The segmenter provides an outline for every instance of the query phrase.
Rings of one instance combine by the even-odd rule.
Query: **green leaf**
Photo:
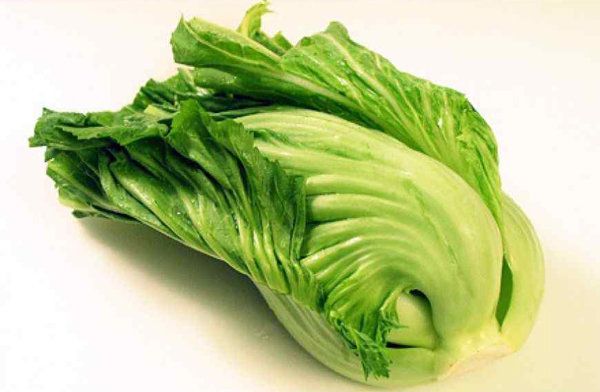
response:
[[[218,112],[235,109],[265,105],[267,103],[251,99],[211,91],[198,87],[194,79],[194,73],[186,69],[180,69],[177,74],[164,81],[149,80],[139,91],[129,109],[140,112],[150,113],[159,116],[168,117],[177,110],[181,101],[192,99],[196,101],[206,110],[212,112]]]
[[[302,106],[332,113],[352,121],[387,133],[414,149],[424,153],[445,164],[466,180],[480,195],[497,220],[501,222],[501,201],[496,142],[489,127],[463,94],[399,71],[386,59],[351,40],[345,28],[337,22],[331,23],[326,31],[304,38],[293,48],[280,52],[254,38],[260,26],[260,16],[266,12],[266,4],[260,3],[249,10],[237,33],[196,18],[189,21],[181,20],[171,39],[175,60],[179,63],[197,67],[193,77],[197,85],[219,91]]]
[[[48,173],[56,182],[62,201],[76,210],[78,216],[102,216],[110,218],[134,219],[203,252],[224,260],[234,268],[277,292],[290,295],[300,303],[316,309],[321,302],[321,292],[312,274],[298,262],[305,225],[305,199],[303,178],[288,175],[276,164],[265,159],[254,146],[252,135],[239,124],[229,120],[215,123],[194,99],[177,104],[180,110],[169,120],[147,113],[147,108],[141,113],[127,107],[118,112],[100,112],[86,115],[45,111],[36,126],[35,145],[46,145],[54,151],[49,156]]]
[[[283,54],[292,47],[291,43],[279,32],[274,36],[270,37],[261,30],[262,20],[262,16],[270,12],[267,1],[263,1],[249,8],[244,17],[237,30],[241,34],[246,36],[266,47],[271,51],[279,55]]]

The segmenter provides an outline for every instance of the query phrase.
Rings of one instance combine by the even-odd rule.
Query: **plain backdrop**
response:
[[[338,376],[306,354],[277,322],[251,283],[221,263],[202,256],[143,227],[98,220],[76,220],[59,204],[50,179],[44,175],[43,151],[27,149],[27,140],[44,105],[57,110],[89,111],[118,108],[130,101],[139,86],[151,77],[164,78],[174,71],[168,40],[181,15],[202,17],[235,28],[250,1],[0,1],[0,391],[365,391],[371,389]],[[600,387],[600,25],[600,2],[277,1],[265,21],[267,32],[282,30],[294,40],[324,28],[333,18],[344,22],[355,39],[386,56],[401,69],[464,92],[493,128],[499,142],[503,188],[526,210],[540,235],[547,261],[547,290],[536,327],[522,351],[464,376],[410,390],[415,392],[490,391],[599,391]]]

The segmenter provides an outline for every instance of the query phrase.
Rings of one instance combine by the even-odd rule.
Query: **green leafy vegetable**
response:
[[[171,40],[176,60],[197,68],[183,69],[164,82],[149,80],[131,103],[117,112],[63,113],[44,110],[29,145],[47,147],[48,174],[55,182],[61,201],[79,217],[91,216],[142,223],[197,250],[222,260],[254,282],[277,316],[298,342],[326,365],[345,376],[374,385],[410,385],[444,377],[472,363],[514,351],[523,344],[533,324],[543,289],[543,257],[534,231],[519,207],[501,192],[497,168],[497,149],[491,130],[462,94],[398,71],[384,58],[351,41],[345,29],[337,23],[293,46],[279,33],[272,37],[261,31],[261,18],[268,10],[265,2],[251,7],[236,32],[197,19],[181,21]]]

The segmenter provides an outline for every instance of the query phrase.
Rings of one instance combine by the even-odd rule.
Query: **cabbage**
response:
[[[176,61],[193,66],[162,82],[148,81],[131,104],[116,112],[66,113],[44,110],[29,145],[46,147],[47,172],[56,184],[61,201],[79,217],[91,216],[142,223],[186,245],[222,261],[251,278],[286,329],[312,355],[332,369],[352,379],[374,385],[410,385],[441,378],[520,348],[531,330],[543,292],[543,257],[535,232],[520,208],[501,191],[497,165],[497,147],[490,128],[462,94],[396,70],[386,59],[351,41],[343,27],[337,23],[293,47],[280,33],[272,37],[259,30],[266,5],[262,3],[250,9],[236,32],[196,19],[181,21],[171,40]]]

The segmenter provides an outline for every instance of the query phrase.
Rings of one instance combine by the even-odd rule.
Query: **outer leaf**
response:
[[[77,216],[100,216],[117,219],[133,219],[152,227],[196,249],[224,260],[234,268],[277,292],[291,295],[296,301],[314,309],[319,308],[321,292],[311,272],[297,262],[305,226],[305,207],[304,184],[301,178],[286,175],[278,165],[267,160],[254,148],[252,136],[240,125],[232,121],[214,122],[193,99],[176,105],[181,108],[171,121],[148,113],[138,113],[131,106],[115,113],[105,112],[86,115],[45,111],[38,123],[32,145],[45,145],[52,149],[47,173],[55,180],[63,202],[76,210]]]
[[[199,87],[195,82],[193,72],[185,69],[180,69],[177,74],[164,81],[149,80],[140,90],[132,104],[128,107],[135,111],[143,112],[148,110],[152,113],[161,114],[165,116],[176,111],[182,101],[191,99],[196,101],[205,109],[212,112],[218,112],[235,109],[265,105],[265,103],[250,99],[231,95],[216,93]]]
[[[521,348],[532,328],[538,312],[544,289],[544,276],[543,253],[535,231],[528,219],[523,212],[511,198],[505,195],[503,200],[506,228],[505,238],[506,246],[506,257],[511,273],[510,279],[511,291],[511,296],[502,325],[502,333],[515,349]]]
[[[326,31],[303,39],[298,45],[284,52],[273,51],[250,36],[261,23],[257,20],[265,11],[264,4],[259,4],[250,10],[240,31],[246,32],[249,37],[208,23],[200,19],[182,20],[172,36],[173,53],[177,62],[197,67],[194,79],[199,86],[261,99],[275,100],[326,111],[385,132],[410,146],[444,163],[462,177],[479,193],[498,221],[501,221],[500,184],[497,167],[497,152],[494,138],[488,126],[462,94],[399,71],[384,58],[353,42],[341,24],[332,22]]]

